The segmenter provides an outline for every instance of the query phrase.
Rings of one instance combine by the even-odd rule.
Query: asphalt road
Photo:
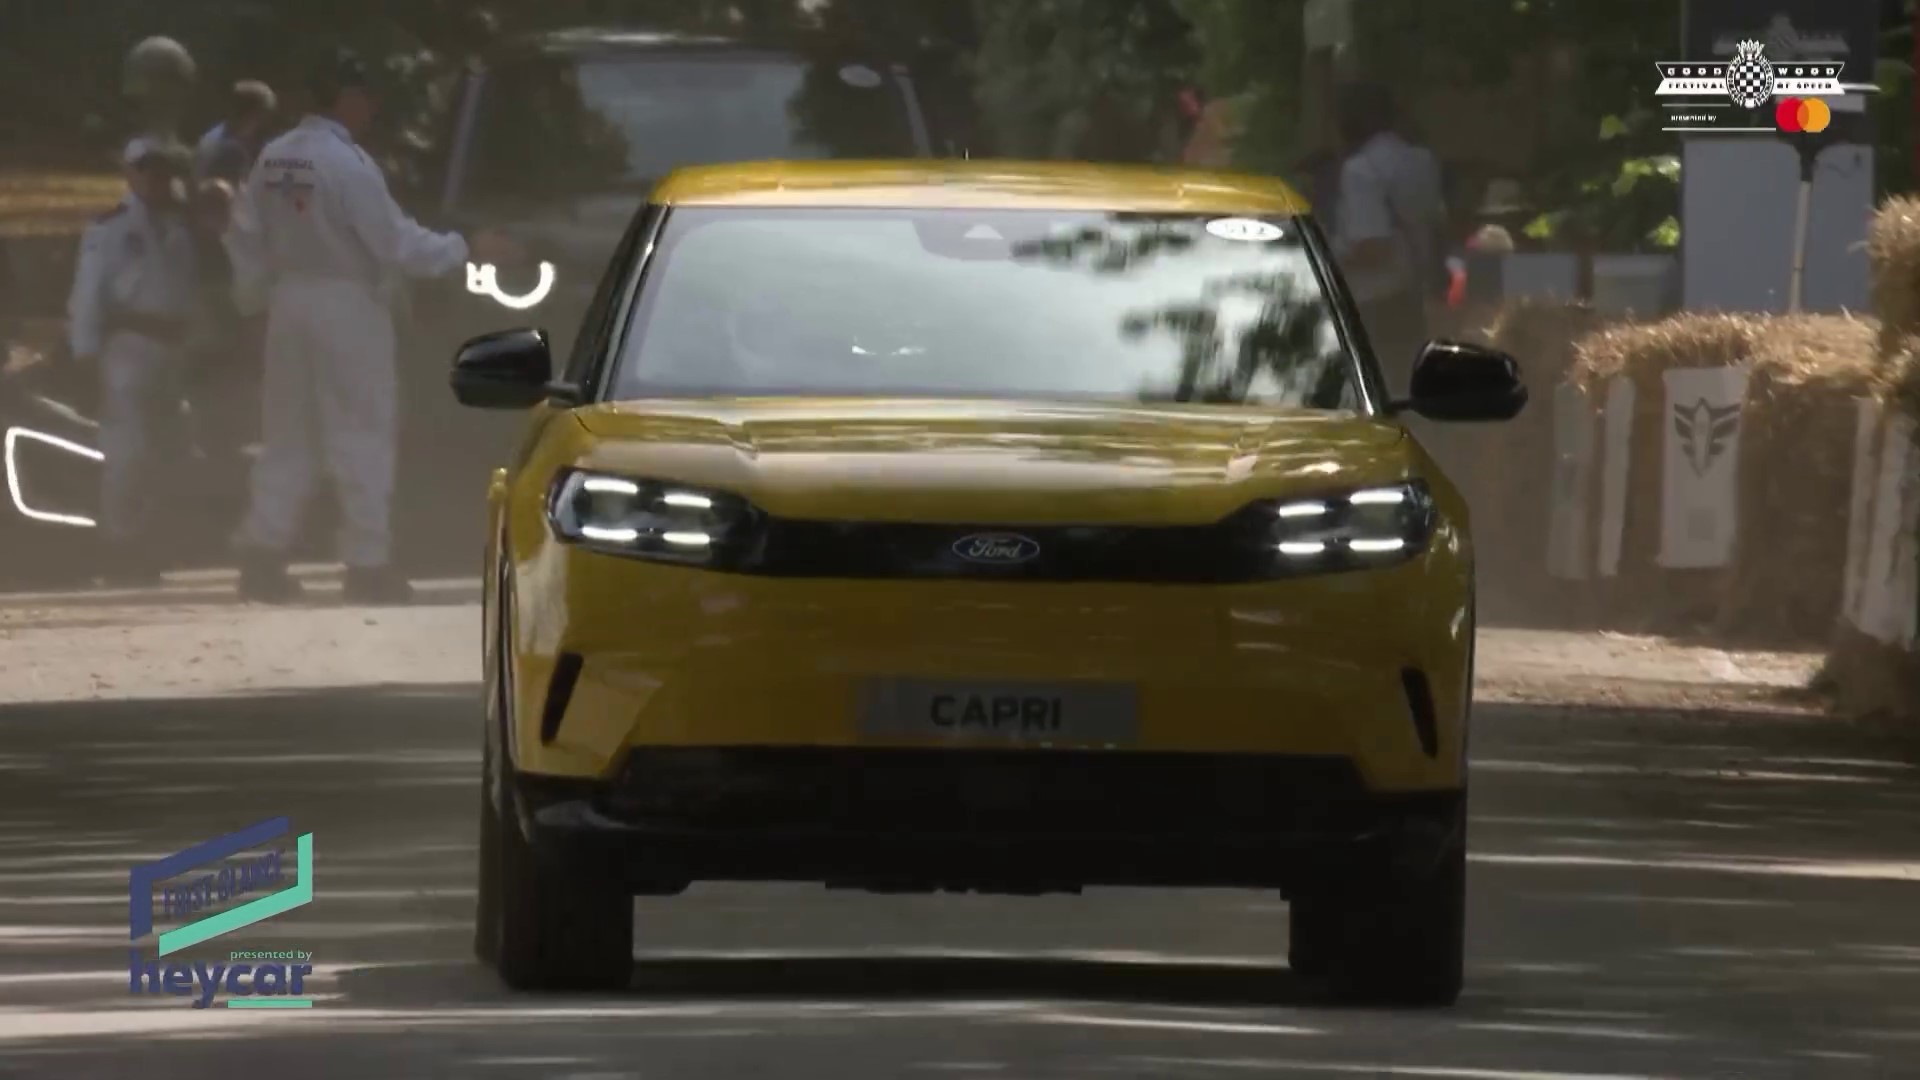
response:
[[[470,959],[478,723],[472,684],[412,684],[13,704],[0,712],[0,1075],[46,1077],[336,1077],[793,1078],[1401,1076],[1502,1079],[1920,1076],[1920,773],[1888,746],[1802,710],[1727,702],[1770,695],[1748,689],[1664,708],[1556,703],[1541,690],[1482,706],[1475,741],[1468,993],[1452,1011],[1403,1013],[1330,1007],[1284,969],[1285,907],[1274,895],[1145,891],[1034,899],[876,897],[797,887],[712,887],[635,905],[641,945],[624,995],[535,998],[506,993]],[[314,952],[316,1008],[296,1013],[207,1009],[127,994],[127,873],[130,865],[279,814],[315,835],[315,900],[235,939],[235,946]],[[1507,642],[1486,677],[1526,662],[1525,642]],[[465,608],[452,608],[438,633],[465,626]]]

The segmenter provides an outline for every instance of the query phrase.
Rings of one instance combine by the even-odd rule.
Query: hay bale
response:
[[[1577,343],[1614,322],[1587,304],[1536,298],[1519,298],[1502,307],[1489,328],[1490,340],[1499,348],[1517,357],[1529,390],[1536,398],[1547,395],[1567,378],[1577,359]]]
[[[1717,629],[1721,637],[1750,644],[1789,645],[1826,641],[1838,617],[1846,556],[1858,398],[1875,394],[1879,372],[1875,346],[1881,329],[1877,320],[1843,316],[1792,316],[1770,319],[1752,342],[1752,363],[1742,412],[1739,471],[1739,523],[1733,561],[1724,580]]]
[[[1872,273],[1872,304],[1883,325],[1880,351],[1883,356],[1890,356],[1902,351],[1905,338],[1920,333],[1920,199],[1901,197],[1886,200],[1877,212],[1869,228],[1868,249]]]
[[[1720,606],[1722,573],[1717,570],[1668,570],[1659,566],[1667,404],[1663,374],[1670,369],[1733,365],[1750,359],[1766,323],[1754,316],[1682,314],[1651,323],[1617,325],[1592,334],[1580,342],[1570,380],[1598,400],[1604,400],[1609,382],[1616,377],[1628,378],[1635,388],[1625,517],[1618,575],[1601,583],[1599,603],[1603,618],[1612,625],[1641,632],[1678,633],[1696,631],[1716,622]]]
[[[1829,655],[1818,681],[1831,697],[1835,710],[1845,716],[1870,719],[1910,737],[1920,735],[1920,654],[1878,640],[1848,624],[1837,629]]]
[[[1920,418],[1920,335],[1890,335],[1883,325],[1878,337],[1881,351],[1876,359],[1873,380],[1873,391],[1883,402],[1909,416]]]

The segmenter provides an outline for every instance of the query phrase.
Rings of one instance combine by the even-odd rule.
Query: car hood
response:
[[[583,438],[575,464],[640,477],[654,477],[739,493],[774,515],[834,519],[1052,523],[1147,521],[1165,524],[1207,524],[1254,500],[1399,481],[1414,469],[1409,441],[1400,425],[1349,413],[1258,411],[1240,407],[1019,404],[964,401],[782,399],[604,404],[576,411]]]

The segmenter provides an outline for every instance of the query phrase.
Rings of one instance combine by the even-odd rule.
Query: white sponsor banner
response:
[[[1590,574],[1588,551],[1596,438],[1596,419],[1587,395],[1572,383],[1562,383],[1554,390],[1553,411],[1555,457],[1548,536],[1547,569],[1552,577],[1570,580],[1585,580]]]
[[[1897,415],[1887,422],[1874,487],[1871,533],[1861,589],[1857,625],[1865,633],[1885,643],[1910,643],[1914,636],[1915,603],[1915,516],[1916,504],[1911,479],[1914,425],[1911,419]]]
[[[1883,414],[1876,400],[1863,397],[1857,401],[1857,424],[1852,463],[1846,557],[1843,579],[1842,617],[1855,628],[1862,627],[1861,610],[1864,578],[1873,522],[1875,479],[1875,447]]]
[[[1673,369],[1664,372],[1665,394],[1661,541],[1658,564],[1667,569],[1721,568],[1731,561],[1738,523],[1738,463],[1742,405],[1747,381],[1745,364],[1722,367]]]
[[[1601,508],[1597,557],[1599,573],[1604,577],[1617,576],[1623,547],[1631,452],[1631,444],[1636,392],[1634,384],[1627,378],[1617,377],[1609,383],[1603,414],[1603,450]]]

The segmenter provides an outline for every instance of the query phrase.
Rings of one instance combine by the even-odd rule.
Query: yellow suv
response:
[[[979,161],[740,165],[681,171],[663,182],[630,228],[560,372],[540,330],[495,333],[465,346],[451,380],[467,405],[531,410],[525,441],[491,485],[485,608],[488,694],[477,949],[516,988],[622,986],[632,966],[632,896],[675,894],[698,880],[797,881],[879,891],[1071,892],[1108,884],[1276,889],[1292,900],[1293,965],[1364,1001],[1447,1004],[1461,988],[1467,728],[1474,638],[1472,549],[1463,499],[1399,419],[1408,410],[1439,420],[1506,420],[1527,400],[1512,358],[1444,341],[1426,346],[1405,399],[1390,398],[1306,205],[1283,184],[1218,174]]]

